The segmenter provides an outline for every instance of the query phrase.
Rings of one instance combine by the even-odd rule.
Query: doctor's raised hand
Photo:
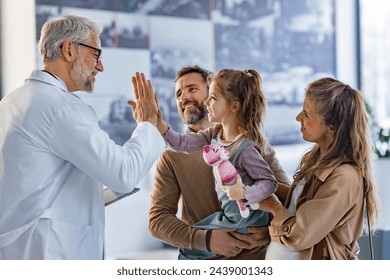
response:
[[[134,94],[136,101],[129,100],[128,103],[133,109],[133,116],[137,123],[147,121],[151,123],[155,126],[157,125],[159,110],[158,102],[157,97],[154,91],[151,81],[146,79],[144,73],[137,72],[132,78],[133,88]]]

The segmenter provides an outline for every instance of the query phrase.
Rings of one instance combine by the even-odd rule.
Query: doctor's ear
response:
[[[69,62],[75,59],[77,50],[73,42],[68,40],[65,40],[61,46],[61,51],[65,60]]]

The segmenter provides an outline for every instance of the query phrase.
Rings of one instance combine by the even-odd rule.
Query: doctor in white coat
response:
[[[84,18],[75,16],[65,16],[47,21],[42,29],[39,46],[43,59],[43,70],[34,70],[22,86],[0,100],[0,259],[103,259],[104,223],[104,209],[103,184],[118,192],[129,192],[146,174],[165,147],[165,142],[156,128],[158,109],[155,94],[143,75],[137,73],[133,78],[136,102],[131,102],[138,125],[130,139],[122,146],[117,145],[99,128],[95,111],[72,92],[77,91],[92,92],[96,75],[103,70],[99,37],[101,29],[92,22]]]

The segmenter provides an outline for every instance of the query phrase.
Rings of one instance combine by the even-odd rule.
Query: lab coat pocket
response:
[[[49,240],[50,245],[48,249],[48,253],[52,259],[68,259],[72,260],[89,259],[93,259],[94,254],[93,251],[93,227],[91,226],[78,225],[54,220],[51,220]]]

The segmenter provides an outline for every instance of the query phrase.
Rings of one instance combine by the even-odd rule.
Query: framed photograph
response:
[[[305,93],[305,88],[308,83],[321,77],[336,75],[335,30],[335,4],[333,0],[308,1],[302,0],[258,1],[218,0],[214,2],[213,18],[214,22],[216,69],[229,68],[245,69],[250,68],[257,70],[263,78],[263,88],[268,102],[265,125],[265,131],[271,144],[276,145],[300,143],[302,139],[298,124],[294,119],[301,109]]]

